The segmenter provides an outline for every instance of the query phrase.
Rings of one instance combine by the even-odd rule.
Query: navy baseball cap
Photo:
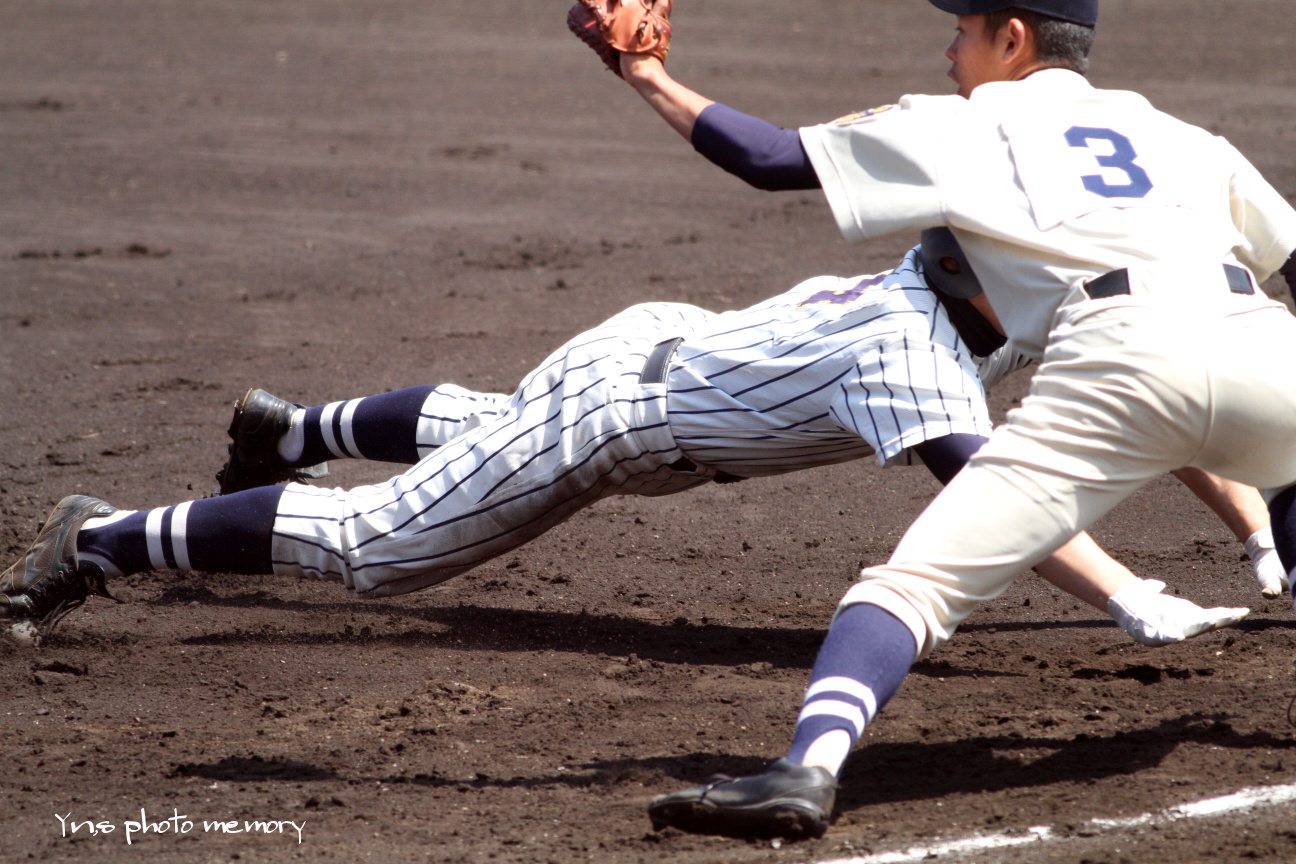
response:
[[[929,0],[933,5],[944,11],[958,15],[981,15],[1013,7],[1031,11],[1055,18],[1089,27],[1095,27],[1098,15],[1098,0]]]

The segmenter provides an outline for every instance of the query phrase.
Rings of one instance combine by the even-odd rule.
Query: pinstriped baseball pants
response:
[[[374,597],[405,593],[439,583],[533,539],[597,500],[615,494],[668,494],[707,482],[713,470],[681,471],[668,467],[683,458],[667,423],[665,384],[642,384],[639,379],[646,357],[657,342],[690,332],[711,314],[684,304],[654,303],[632,307],[559,348],[523,381],[498,417],[449,441],[402,474],[382,483],[343,491],[290,483],[282,496],[274,526],[272,556],[275,573],[339,580],[357,596]]]

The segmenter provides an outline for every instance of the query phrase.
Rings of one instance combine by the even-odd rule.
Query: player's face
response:
[[[987,34],[984,15],[965,16],[961,15],[957,17],[956,34],[945,54],[953,63],[947,75],[958,84],[958,95],[967,98],[977,86],[993,81],[1008,80],[1008,71],[1003,61],[1002,30],[992,38]]]

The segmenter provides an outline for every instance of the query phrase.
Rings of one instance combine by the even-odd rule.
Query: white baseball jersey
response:
[[[1223,140],[1160,113],[1135,94],[1096,90],[1072,72],[1045,69],[1019,81],[982,84],[970,97],[908,97],[898,106],[802,131],[802,137],[843,233],[851,239],[943,222],[955,231],[1003,324],[1022,350],[1043,359],[1026,399],[908,531],[887,564],[868,568],[842,603],[868,602],[885,608],[910,626],[923,656],[947,637],[978,603],[1003,591],[1018,573],[1038,562],[1154,476],[1189,464],[1261,488],[1296,484],[1296,320],[1244,279],[1241,292],[1223,265],[1244,267],[1263,281],[1296,249],[1296,212]],[[1085,282],[1123,268],[1129,292],[1089,295]]]
[[[746,310],[720,314],[691,334],[679,348],[669,374],[669,414],[672,431],[684,454],[697,461],[738,476],[770,475],[875,454],[880,464],[890,464],[916,443],[954,433],[988,434],[983,392],[972,357],[920,275],[913,250],[895,271],[870,277],[818,277]]]
[[[424,403],[418,429],[420,447],[436,447],[408,472],[387,482],[348,491],[290,484],[280,500],[272,552],[276,571],[338,579],[361,596],[405,593],[452,577],[539,535],[601,497],[616,494],[667,494],[691,488],[722,473],[742,477],[769,475],[876,454],[883,464],[898,461],[916,443],[954,433],[989,435],[991,428],[975,363],[921,276],[913,251],[894,272],[852,279],[819,276],[748,310],[717,314],[683,304],[653,303],[634,307],[559,348],[508,397],[441,386]],[[662,383],[640,382],[645,359],[657,342],[683,336]],[[1008,347],[990,364],[1000,376],[1022,362]]]
[[[1186,302],[1209,302],[1220,294],[1194,277],[1229,263],[1245,266],[1262,282],[1283,264],[1296,245],[1296,213],[1235,149],[1223,139],[1155,110],[1137,93],[1094,89],[1080,74],[1051,68],[1018,81],[983,84],[967,99],[957,96],[905,96],[899,104],[801,130],[801,137],[844,237],[852,242],[902,229],[947,225],[955,231],[1009,337],[1031,356],[1041,356],[1055,311],[1085,281],[1119,268],[1130,268],[1138,290],[1169,290]]]

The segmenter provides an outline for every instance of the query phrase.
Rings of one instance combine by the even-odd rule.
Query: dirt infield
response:
[[[1023,579],[913,673],[847,766],[835,825],[823,840],[781,847],[651,831],[643,808],[649,797],[718,772],[752,772],[784,750],[823,627],[861,563],[881,560],[936,487],[923,471],[858,464],[656,498],[605,501],[524,549],[437,588],[396,600],[351,601],[338,586],[263,577],[141,574],[116,585],[124,605],[92,600],[37,651],[1,646],[0,859],[79,861],[791,862],[861,856],[978,834],[1052,826],[1056,844],[971,854],[971,860],[1193,862],[1296,860],[1296,829],[1281,813],[1176,822],[1103,834],[1087,820],[1124,818],[1246,788],[1296,782],[1296,737],[1287,722],[1296,631],[1289,603],[1259,598],[1239,543],[1175,482],[1155,481],[1094,532],[1125,563],[1201,603],[1254,606],[1243,626],[1159,651],[1133,645],[1107,620],[1033,579]],[[8,5],[0,19],[0,437],[0,550],[7,566],[58,498],[79,490],[137,509],[205,495],[221,462],[230,402],[252,385],[310,403],[441,381],[506,391],[549,349],[626,306],[650,298],[737,309],[818,273],[860,274],[892,265],[914,236],[851,247],[842,242],[819,195],[757,193],[703,162],[564,29],[565,2],[52,0]],[[671,65],[682,81],[739,108],[793,127],[892,101],[902,92],[944,92],[949,20],[920,0],[680,0]],[[1105,0],[1092,78],[1100,85],[1140,89],[1158,105],[1231,138],[1289,198],[1295,198],[1296,36],[1289,0]],[[333,478],[348,485],[387,476],[383,466],[340,465]],[[992,399],[1000,413],[1022,394],[1027,381],[1010,379]],[[155,830],[126,832],[142,809]]]

